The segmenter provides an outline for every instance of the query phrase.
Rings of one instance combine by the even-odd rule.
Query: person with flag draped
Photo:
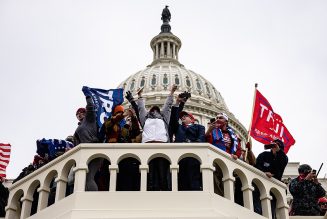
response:
[[[99,143],[103,141],[99,137],[99,131],[106,118],[109,118],[114,107],[122,103],[123,101],[123,89],[116,89],[106,90],[94,88],[90,88],[85,85],[82,89],[85,96],[87,104],[85,108],[86,109],[85,116],[81,121],[75,132],[74,136],[74,140],[75,146],[81,143]],[[94,179],[95,175],[102,164],[104,158],[94,158],[89,164],[89,170],[86,177],[86,191],[98,191],[98,186]]]

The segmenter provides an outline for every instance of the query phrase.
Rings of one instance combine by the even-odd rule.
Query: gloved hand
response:
[[[131,91],[127,91],[126,94],[125,98],[130,102],[134,101],[133,95],[132,95]]]

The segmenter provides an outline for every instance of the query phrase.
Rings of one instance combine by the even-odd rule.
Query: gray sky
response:
[[[230,110],[242,123],[245,127],[249,126],[253,99],[254,83],[259,83],[259,90],[269,101],[277,113],[281,115],[287,127],[297,142],[288,152],[289,160],[309,164],[317,170],[321,162],[325,162],[320,178],[327,173],[326,151],[327,115],[326,93],[327,71],[327,1],[288,1],[245,0],[226,1],[162,1],[144,0],[134,1],[42,0],[2,0],[0,4],[0,97],[1,101],[0,122],[0,142],[12,144],[11,162],[7,169],[7,178],[15,178],[23,167],[31,163],[36,150],[35,141],[43,137],[63,139],[74,132],[77,125],[75,114],[77,108],[86,104],[81,90],[83,85],[106,89],[115,88],[130,75],[145,68],[152,60],[152,51],[149,45],[152,38],[160,32],[161,12],[166,4],[170,6],[172,32],[182,40],[182,47],[179,54],[180,61],[187,68],[199,73],[211,82],[223,96]],[[254,143],[254,150],[257,155],[263,150],[262,144]]]

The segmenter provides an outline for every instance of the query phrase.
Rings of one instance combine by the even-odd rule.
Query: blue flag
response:
[[[97,123],[99,127],[101,127],[105,120],[105,118],[110,118],[112,112],[116,105],[119,105],[123,103],[123,89],[121,88],[117,89],[103,90],[105,89],[90,88],[86,86],[83,86],[82,90],[85,96],[90,96],[92,99],[94,103],[97,113]]]

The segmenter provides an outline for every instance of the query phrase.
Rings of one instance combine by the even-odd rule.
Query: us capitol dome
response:
[[[229,118],[229,124],[238,134],[242,140],[242,144],[246,141],[248,134],[246,129],[229,110],[220,92],[206,79],[201,75],[191,70],[187,69],[179,61],[179,54],[182,44],[181,40],[171,32],[171,27],[169,23],[170,20],[165,19],[161,27],[161,32],[151,40],[150,45],[153,52],[153,62],[145,68],[130,76],[119,85],[119,88],[123,88],[125,91],[129,90],[136,95],[136,92],[139,88],[144,87],[142,96],[145,98],[145,106],[148,109],[155,105],[162,107],[170,91],[171,85],[176,84],[179,89],[175,92],[175,96],[184,91],[190,92],[192,96],[185,105],[184,110],[193,114],[198,123],[206,126],[210,119],[216,117],[218,112],[223,112],[227,114]],[[122,104],[126,106],[130,104],[126,101]]]

